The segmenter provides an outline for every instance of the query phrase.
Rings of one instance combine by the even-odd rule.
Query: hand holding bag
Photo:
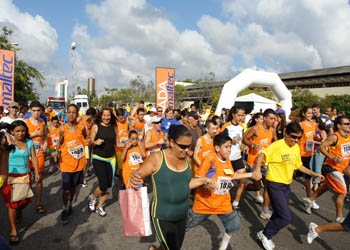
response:
[[[16,202],[30,198],[34,196],[33,192],[30,185],[30,177],[28,173],[27,175],[16,177],[8,177],[8,182],[11,186],[11,197],[10,202]]]
[[[140,187],[142,188],[134,189],[130,188],[130,189],[123,190],[119,190],[120,206],[122,216],[123,228],[123,233],[125,237],[141,237],[148,236],[152,235],[151,222],[150,218],[149,201],[147,191],[147,187]]]

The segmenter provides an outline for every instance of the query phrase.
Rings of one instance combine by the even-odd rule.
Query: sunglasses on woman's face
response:
[[[174,139],[174,142],[177,146],[183,150],[189,149],[188,148],[192,145],[190,144],[191,145],[179,144],[178,144]]]

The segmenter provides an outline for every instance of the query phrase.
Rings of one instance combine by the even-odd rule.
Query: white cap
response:
[[[161,121],[162,117],[160,116],[153,116],[151,119],[151,123],[157,123]]]

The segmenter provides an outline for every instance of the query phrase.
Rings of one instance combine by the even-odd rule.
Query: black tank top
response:
[[[99,139],[103,139],[104,141],[105,142],[100,145],[95,145],[94,149],[93,150],[93,154],[97,155],[104,158],[112,157],[115,153],[115,143],[116,137],[115,128],[112,126],[103,126],[99,124],[98,125],[98,129],[95,140]]]

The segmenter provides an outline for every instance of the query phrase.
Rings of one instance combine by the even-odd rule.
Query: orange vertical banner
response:
[[[14,81],[15,59],[15,52],[11,50],[6,50],[0,49],[0,106],[3,106],[4,110],[8,107],[11,102],[14,101]]]
[[[175,108],[175,99],[174,101],[175,90],[174,85],[175,87],[175,69],[173,68],[167,68],[157,67],[156,70],[156,105],[162,107],[164,111],[167,108]]]

